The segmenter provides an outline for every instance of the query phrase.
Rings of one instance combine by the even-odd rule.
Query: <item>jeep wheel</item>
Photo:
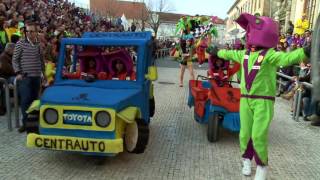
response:
[[[219,115],[218,113],[214,113],[214,114],[209,116],[208,123],[207,137],[209,142],[214,142],[218,141],[219,137]]]
[[[155,101],[154,97],[150,99],[149,100],[149,111],[150,117],[153,117],[155,113]]]
[[[136,121],[130,124],[127,124],[126,127],[124,141],[125,145],[125,149],[130,153],[134,153],[138,154],[143,153],[146,148],[148,142],[149,136],[149,126],[145,124],[143,120],[141,119],[136,119]]]

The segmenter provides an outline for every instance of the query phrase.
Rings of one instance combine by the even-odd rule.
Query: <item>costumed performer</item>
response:
[[[180,47],[181,45],[180,51],[181,57],[182,55],[180,62],[180,81],[179,86],[182,87],[183,85],[183,83],[184,73],[187,66],[190,73],[190,78],[191,80],[195,79],[194,74],[194,72],[192,64],[192,58],[195,52],[194,41],[193,36],[190,34],[186,34],[188,35],[184,35],[180,41]]]
[[[284,52],[276,52],[273,48],[277,46],[279,35],[279,31],[278,24],[270,18],[265,17],[254,16],[250,14],[244,13],[235,21],[247,32],[246,37],[246,45],[249,50],[222,50],[218,51],[216,47],[212,54],[214,57],[216,55],[220,58],[235,61],[241,64],[241,84],[240,117],[241,125],[239,138],[240,142],[240,148],[243,159],[243,164],[242,173],[247,176],[251,175],[251,161],[254,156],[257,166],[255,180],[265,180],[267,177],[268,153],[268,134],[269,126],[274,114],[274,106],[276,91],[276,73],[279,66],[287,66],[298,63],[306,59],[310,54],[310,46],[286,53]]]

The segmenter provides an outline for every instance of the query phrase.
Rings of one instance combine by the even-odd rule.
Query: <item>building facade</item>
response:
[[[149,15],[149,13],[145,3],[130,1],[108,0],[90,0],[90,11],[102,17],[106,17],[108,19],[113,20],[125,16],[129,26],[133,23],[135,23],[137,27],[137,30],[140,30],[146,27],[142,27],[143,22],[141,21],[146,21]]]
[[[305,13],[307,16],[308,21],[309,19],[310,24],[309,29],[313,29],[314,27],[320,11],[319,5],[320,7],[320,0],[290,0],[291,2],[291,7],[290,20],[294,23],[299,19],[301,18],[303,13]]]
[[[182,16],[190,16],[185,14],[179,14],[164,12],[154,12],[151,15],[147,7],[145,3],[141,2],[130,1],[108,0],[90,0],[90,11],[102,17],[105,17],[109,19],[113,19],[122,17],[124,15],[130,26],[133,21],[137,27],[137,31],[142,30],[142,24],[143,24],[142,20],[144,20],[144,30],[153,31],[153,30],[146,22],[150,15],[156,22],[160,17],[160,23],[157,34],[158,38],[166,39],[175,37],[176,25]],[[219,36],[216,40],[222,43],[225,41],[224,36],[226,27],[225,26],[225,21],[219,18],[216,23]]]
[[[227,21],[226,24],[226,32],[225,36],[226,42],[231,43],[233,43],[235,39],[238,39],[243,37],[245,32],[244,31],[235,21],[239,16],[242,13],[248,13],[253,14],[258,13],[262,16],[268,16],[272,13],[269,0],[236,0],[227,13],[228,15]]]
[[[310,23],[309,29],[313,29],[319,14],[320,10],[320,0],[236,0],[228,12],[228,19],[226,25],[227,32],[225,37],[226,41],[232,43],[235,39],[240,38],[244,36],[244,30],[235,23],[234,21],[240,14],[245,12],[253,14],[258,13],[263,16],[267,16],[271,17],[279,23],[281,33],[285,33],[289,26],[290,21],[294,24],[301,18],[304,13],[306,14],[308,19]]]

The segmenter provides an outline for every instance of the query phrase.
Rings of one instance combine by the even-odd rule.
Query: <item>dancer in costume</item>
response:
[[[194,79],[194,74],[192,64],[192,58],[197,48],[198,58],[200,66],[204,62],[205,58],[205,50],[211,42],[212,35],[217,36],[217,31],[213,24],[216,19],[215,17],[211,18],[211,19],[202,15],[201,17],[197,16],[192,18],[191,17],[183,16],[179,21],[176,27],[176,33],[180,32],[179,33],[180,41],[180,48],[178,48],[182,57],[180,63],[181,70],[180,73],[180,82],[179,86],[182,87],[183,85],[183,79],[185,70],[187,65],[190,72],[191,79]],[[199,43],[197,47],[195,47],[195,41],[194,37],[199,38]]]
[[[254,156],[257,166],[255,180],[265,180],[267,177],[268,153],[267,149],[268,143],[268,134],[269,126],[274,114],[274,104],[276,92],[276,72],[279,66],[287,66],[298,63],[306,59],[310,52],[310,46],[303,49],[298,49],[292,52],[287,53],[283,52],[276,52],[273,48],[277,46],[279,34],[278,29],[278,24],[268,17],[259,17],[244,13],[236,21],[240,26],[246,30],[246,45],[249,50],[221,50],[217,52],[216,48],[211,52],[214,57],[216,55],[220,58],[235,61],[241,64],[241,89],[240,112],[241,127],[239,136],[240,142],[240,147],[243,159],[243,166],[242,173],[245,175],[251,175],[251,161]]]
[[[203,63],[204,63],[206,58],[205,55],[206,49],[208,46],[207,41],[205,37],[201,37],[198,42],[196,48],[197,58],[199,65],[199,67],[201,67]]]
[[[180,82],[179,86],[182,87],[183,85],[183,83],[184,73],[187,66],[190,73],[190,78],[191,80],[195,79],[194,74],[194,72],[192,64],[192,58],[195,52],[194,44],[194,40],[192,36],[193,35],[188,34],[183,37],[180,42],[180,47],[181,45],[180,51],[181,57],[182,55],[180,62]]]

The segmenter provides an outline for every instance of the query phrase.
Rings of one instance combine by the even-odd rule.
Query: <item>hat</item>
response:
[[[242,28],[246,30],[246,36],[247,46],[255,46],[265,48],[271,48],[276,47],[279,41],[279,30],[277,22],[276,22],[272,19],[268,17],[262,16],[256,16],[246,13],[242,13],[236,21]]]

